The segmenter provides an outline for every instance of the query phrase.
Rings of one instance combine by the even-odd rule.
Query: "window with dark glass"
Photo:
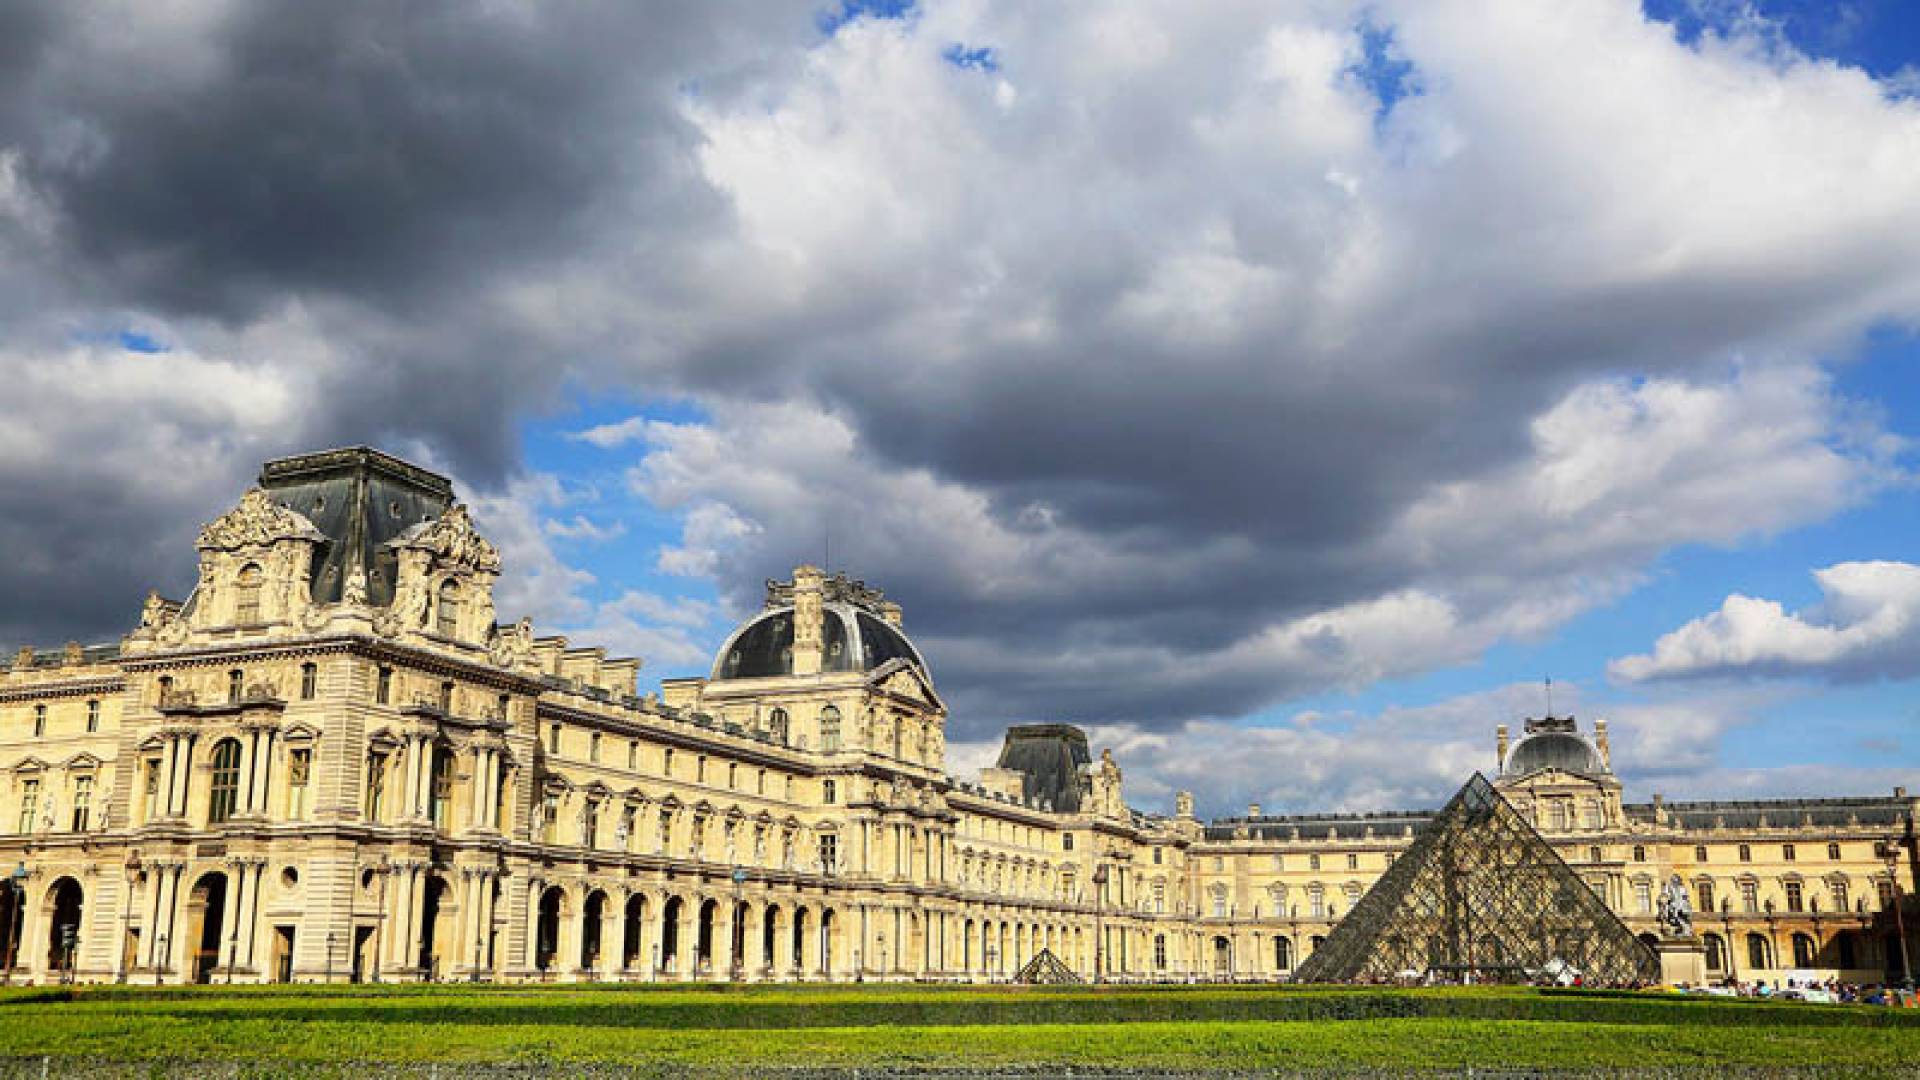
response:
[[[260,621],[260,599],[263,574],[258,564],[247,564],[239,573],[236,580],[235,623],[242,626],[257,625]]]
[[[97,733],[99,729],[101,704],[99,700],[95,699],[87,701],[86,733]]]
[[[317,695],[317,665],[311,662],[302,664],[300,696],[302,700],[312,700]]]
[[[240,772],[241,747],[237,739],[222,739],[214,748],[209,791],[209,822],[215,824],[229,821],[236,811]]]
[[[443,583],[439,591],[437,609],[437,632],[444,637],[455,637],[458,631],[460,610],[460,597],[458,585],[450,580]]]
[[[452,792],[452,753],[448,748],[440,747],[431,750],[430,817],[435,827],[441,829],[448,828],[451,818]]]
[[[389,704],[391,700],[392,678],[393,672],[390,667],[383,666],[378,669],[376,683],[376,704]]]

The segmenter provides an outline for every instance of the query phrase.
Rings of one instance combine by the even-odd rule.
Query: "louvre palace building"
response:
[[[671,679],[642,693],[639,663],[502,618],[491,598],[502,563],[443,477],[367,448],[273,460],[233,508],[199,532],[197,583],[184,599],[129,597],[127,636],[109,645],[26,648],[0,660],[0,964],[13,982],[1005,980],[1044,951],[1087,980],[1285,979],[1430,821],[1434,810],[1196,818],[1188,793],[1160,813],[1127,803],[1121,764],[1064,723],[1010,728],[996,766],[964,780],[945,771],[946,707],[898,605],[860,582],[801,566],[722,645],[706,678]],[[1868,982],[1901,976],[1912,935],[1917,800],[1906,792],[1749,802],[1623,801],[1605,725],[1549,717],[1489,733],[1487,776],[1634,933],[1653,931],[1657,894],[1676,874],[1685,884],[1713,976],[1776,979],[1798,970]]]

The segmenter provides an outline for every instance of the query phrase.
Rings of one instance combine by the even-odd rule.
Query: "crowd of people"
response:
[[[1861,984],[1844,982],[1836,978],[1821,980],[1788,978],[1784,980],[1741,980],[1729,978],[1720,982],[1693,986],[1681,982],[1675,989],[1687,992],[1754,998],[1903,1007],[1920,1007],[1920,1000],[1913,989],[1879,984]]]

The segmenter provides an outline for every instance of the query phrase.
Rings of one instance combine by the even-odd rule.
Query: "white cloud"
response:
[[[577,513],[568,520],[549,519],[544,522],[543,529],[549,535],[559,539],[603,543],[626,535],[625,523],[617,521],[607,524],[599,524]]]
[[[1780,675],[1809,674],[1841,679],[1920,675],[1920,566],[1893,560],[1839,563],[1814,572],[1823,602],[1806,611],[1789,612],[1778,602],[1736,594],[1728,596],[1718,611],[1691,621],[1659,638],[1651,653],[1626,657],[1611,662],[1609,672],[1620,680],[1637,681],[1723,675]]]

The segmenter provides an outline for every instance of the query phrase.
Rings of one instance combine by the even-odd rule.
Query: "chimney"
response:
[[[1504,770],[1504,764],[1509,746],[1509,733],[1507,725],[1502,724],[1496,727],[1496,770]]]
[[[823,640],[824,632],[823,589],[824,574],[818,568],[804,565],[794,569],[794,635],[792,671],[794,675],[818,675],[822,669]]]
[[[1595,742],[1603,765],[1610,773],[1611,769],[1610,749],[1607,722],[1603,719],[1595,719]]]

